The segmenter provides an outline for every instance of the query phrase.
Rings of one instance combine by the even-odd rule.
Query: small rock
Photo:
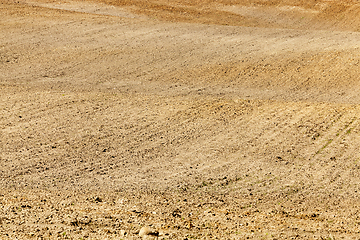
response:
[[[158,236],[159,234],[159,232],[155,230],[151,229],[147,227],[142,227],[139,233],[140,238],[141,237],[150,236]]]
[[[123,238],[126,234],[127,236],[127,232],[124,230],[120,230],[120,234]]]

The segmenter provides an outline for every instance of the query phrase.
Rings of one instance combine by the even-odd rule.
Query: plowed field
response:
[[[315,239],[358,239],[360,235],[360,7],[359,1],[299,0],[286,1],[214,0],[186,1],[172,0],[31,0],[0,0],[0,239]],[[143,227],[147,227],[153,231],[141,237]]]

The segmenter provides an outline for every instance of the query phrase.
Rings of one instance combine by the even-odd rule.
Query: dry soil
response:
[[[79,0],[0,0],[0,239],[315,239],[360,239],[360,233],[360,66],[360,5],[358,1],[300,0],[213,0],[99,0],[95,1]]]

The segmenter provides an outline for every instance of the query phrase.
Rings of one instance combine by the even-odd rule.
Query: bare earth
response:
[[[100,0],[96,1],[78,0],[0,0],[0,239],[319,239],[359,239],[360,233],[360,8],[358,1],[298,0],[273,1],[227,0]],[[153,231],[139,237],[141,227],[148,227]]]

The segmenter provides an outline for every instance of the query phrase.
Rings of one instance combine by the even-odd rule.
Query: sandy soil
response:
[[[359,64],[360,60],[360,6],[357,1],[294,0],[276,1],[218,0],[214,1],[140,0],[55,1],[51,0],[0,0],[0,239],[315,239],[358,239],[360,235],[360,152],[360,94]]]

